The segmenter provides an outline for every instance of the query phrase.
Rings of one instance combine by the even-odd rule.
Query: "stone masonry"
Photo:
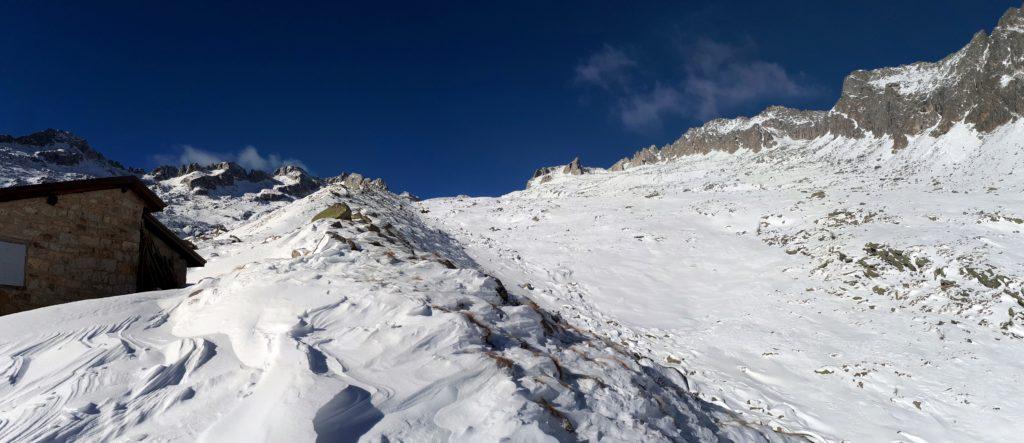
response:
[[[47,204],[47,198],[33,198],[0,203],[0,239],[27,244],[25,288],[0,286],[0,315],[43,306],[91,298],[135,292],[137,283],[140,234],[144,202],[135,193],[115,189],[59,195],[55,205]]]

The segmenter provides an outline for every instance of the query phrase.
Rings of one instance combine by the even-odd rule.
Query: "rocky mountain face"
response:
[[[148,183],[171,207],[159,216],[168,226],[187,236],[198,237],[213,235],[254,217],[311,194],[329,185],[339,184],[355,192],[369,188],[387,192],[387,184],[381,179],[371,179],[356,173],[344,173],[326,179],[315,176],[297,166],[285,165],[272,172],[247,169],[232,161],[208,165],[192,164],[178,166],[170,165],[160,166],[147,173],[141,169],[129,168],[109,159],[89,145],[86,140],[67,131],[48,129],[24,136],[0,135],[0,187],[109,176],[136,175]]]
[[[54,181],[78,179],[99,176],[125,175],[140,172],[126,168],[119,163],[108,159],[89,145],[87,141],[68,132],[54,129],[46,130],[23,136],[0,135],[0,187],[12,186]]]
[[[344,173],[326,179],[312,175],[300,167],[292,165],[283,166],[272,172],[249,170],[233,162],[224,162],[210,165],[161,166],[143,176],[171,206],[160,217],[170,227],[185,235],[196,238],[206,238],[229,230],[241,223],[251,220],[329,186],[339,184],[355,192],[370,188],[382,191],[388,191],[386,183],[381,179],[369,179],[357,173]]]
[[[536,170],[527,184],[527,188],[537,184],[547,183],[554,179],[554,175],[569,175],[576,176],[592,172],[592,168],[582,167],[579,157],[575,157],[569,164],[557,166],[542,167]]]
[[[259,170],[248,170],[234,162],[223,162],[205,166],[194,163],[178,167],[168,165],[157,167],[146,176],[157,183],[176,179],[196,195],[209,195],[225,189],[247,184],[261,188],[256,198],[268,201],[287,200],[291,198],[301,198],[318,190],[326,184],[340,183],[352,188],[372,187],[381,190],[387,190],[387,184],[381,179],[368,179],[357,173],[344,173],[324,180],[310,174],[302,168],[294,165],[286,165],[278,168],[272,173]]]
[[[909,138],[924,135],[935,137],[945,134],[957,123],[968,124],[981,133],[987,133],[1024,115],[1024,10],[1015,7],[1006,12],[990,34],[980,30],[964,48],[938,62],[921,62],[899,67],[855,71],[846,77],[840,98],[831,110],[811,111],[772,106],[756,116],[713,120],[700,127],[691,129],[676,141],[659,149],[652,146],[619,161],[610,169],[617,170],[674,159],[682,156],[720,151],[731,153],[743,149],[755,152],[775,146],[780,139],[811,140],[824,137],[858,139],[873,138],[890,140],[894,151],[906,148]]]

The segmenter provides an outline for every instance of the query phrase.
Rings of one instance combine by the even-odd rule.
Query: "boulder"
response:
[[[352,209],[345,203],[336,203],[314,216],[311,221],[316,221],[322,219],[329,219],[352,220]]]

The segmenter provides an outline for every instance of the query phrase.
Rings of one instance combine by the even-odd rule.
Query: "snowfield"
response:
[[[1024,9],[1009,9],[991,33],[979,32],[966,47],[939,62],[855,72],[848,77],[837,105],[827,112],[771,107],[755,117],[713,120],[667,145],[644,149],[605,170],[572,164],[539,169],[524,190],[497,197],[453,197],[416,202],[389,192],[383,181],[351,173],[320,179],[295,166],[256,172],[232,163],[159,167],[147,174],[107,159],[70,131],[47,130],[20,137],[0,135],[0,186],[124,174],[140,175],[169,205],[160,220],[196,244],[207,265],[190,271],[187,288],[89,300],[0,317],[0,442],[434,442],[660,441],[961,442],[1019,442],[1024,425],[1024,142]]]
[[[211,263],[189,278],[196,282],[189,288],[91,300],[11,315],[0,323],[0,441],[197,441],[222,442],[335,441],[565,441],[570,440],[643,441],[784,441],[797,437],[744,421],[741,416],[689,394],[687,376],[634,353],[618,342],[575,327],[524,298],[508,292],[499,280],[484,274],[446,234],[423,226],[410,202],[376,189],[353,192],[341,185],[333,185],[206,243],[200,251]],[[343,201],[359,214],[354,220],[310,219],[322,209]]]
[[[559,167],[521,191],[497,198],[441,198],[416,203],[377,188],[332,183],[302,199],[260,203],[242,188],[191,198],[184,185],[169,179],[155,189],[182,206],[171,216],[182,226],[224,226],[194,237],[208,265],[190,272],[188,288],[85,301],[6,316],[0,320],[0,441],[239,441],[1014,441],[1024,419],[1024,156],[1024,123],[1017,122],[984,136],[961,124],[939,138],[920,136],[895,153],[890,138],[787,140],[763,152],[712,153],[614,172],[591,168],[572,176]],[[353,220],[311,219],[337,202],[350,205]]]
[[[1017,122],[984,137],[961,125],[942,138],[920,137],[895,155],[888,139],[819,139],[812,143],[789,142],[769,151],[685,157],[666,164],[579,175],[553,173],[551,181],[498,198],[450,198],[421,202],[432,225],[452,234],[484,269],[510,286],[525,288],[530,297],[573,324],[684,373],[699,398],[740,414],[743,420],[825,441],[1016,441],[1024,418],[1024,198],[1024,126]]]

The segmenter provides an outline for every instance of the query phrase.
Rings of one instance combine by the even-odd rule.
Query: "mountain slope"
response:
[[[589,439],[664,441],[783,440],[789,437],[741,424],[732,413],[689,396],[684,376],[624,350],[619,344],[575,328],[525,299],[508,293],[500,282],[482,273],[444,234],[424,227],[408,202],[382,190],[355,192],[333,184],[206,244],[200,251],[211,263],[189,278],[199,280],[190,288],[85,301],[6,316],[0,323],[0,441],[95,441],[153,439],[164,441],[428,441],[445,440],[470,441],[545,441]],[[321,209],[340,202],[356,212],[352,220],[309,220]]]
[[[170,207],[156,216],[166,225],[180,234],[197,239],[215,236],[312,193],[329,184],[339,183],[354,189],[371,188],[386,190],[388,185],[381,179],[369,179],[357,173],[344,173],[325,179],[313,176],[298,166],[285,165],[272,172],[246,169],[236,163],[228,162],[206,165],[159,166],[149,173],[133,168],[126,168],[119,163],[108,159],[91,147],[87,141],[67,131],[48,129],[24,136],[0,135],[0,187],[89,178],[130,175],[140,176]]]
[[[95,150],[83,139],[75,136],[71,132],[48,129],[30,135],[17,137],[0,134],[0,187],[5,187],[45,182],[120,175],[127,175],[133,173],[116,162],[111,161]]]
[[[195,239],[209,265],[190,274],[190,288],[85,301],[0,317],[0,441],[132,440],[203,441],[504,441],[1015,441],[1024,415],[1024,122],[1019,117],[1023,100],[1024,14],[1014,8],[990,34],[980,33],[962,50],[939,62],[852,73],[835,108],[824,112],[771,108],[752,118],[713,121],[661,149],[648,148],[606,170],[572,164],[538,170],[526,190],[495,198],[442,198],[413,203],[354,173],[323,180],[294,167],[270,172],[248,171],[231,164],[158,168],[145,177],[170,204],[165,221]],[[129,172],[67,133],[48,131],[42,136],[0,137],[0,181],[14,183]],[[312,220],[321,210],[344,202],[352,216]]]
[[[717,119],[690,130],[674,142],[661,148],[647,148],[617,162],[611,169],[616,170],[675,159],[682,156],[719,151],[732,152],[743,150],[757,151],[775,146],[786,139],[798,140],[873,139],[888,142],[894,151],[905,148],[911,138],[927,135],[933,137],[946,134],[959,122],[981,133],[989,133],[1006,124],[1018,120],[1024,112],[1024,34],[1024,9],[1012,8],[1005,13],[991,33],[979,31],[964,48],[936,63],[917,63],[900,67],[854,72],[845,79],[840,97],[833,109],[826,111],[804,111],[774,106],[751,118]]]
[[[593,170],[583,175],[551,174],[548,182],[497,198],[451,198],[420,202],[432,225],[453,235],[483,268],[511,286],[523,287],[539,303],[578,327],[624,344],[629,350],[684,372],[700,398],[737,412],[745,421],[810,436],[815,441],[1014,441],[1024,414],[1024,288],[1024,163],[1024,124],[1016,122],[984,135],[958,125],[939,138],[917,137],[895,155],[888,143],[862,139],[811,145],[791,140],[760,152],[714,153],[615,172]]]
[[[540,304],[572,322],[686,374],[700,398],[736,412],[746,421],[801,434],[818,441],[1016,441],[1024,407],[1024,254],[1024,121],[1019,119],[1024,103],[1024,12],[1012,8],[990,34],[980,33],[963,49],[941,61],[852,73],[846,80],[842,97],[832,110],[820,112],[772,107],[756,117],[712,121],[664,147],[645,149],[606,170],[568,166],[541,168],[522,191],[495,198],[447,198],[419,203],[432,226],[450,233],[487,272],[528,291]]]

